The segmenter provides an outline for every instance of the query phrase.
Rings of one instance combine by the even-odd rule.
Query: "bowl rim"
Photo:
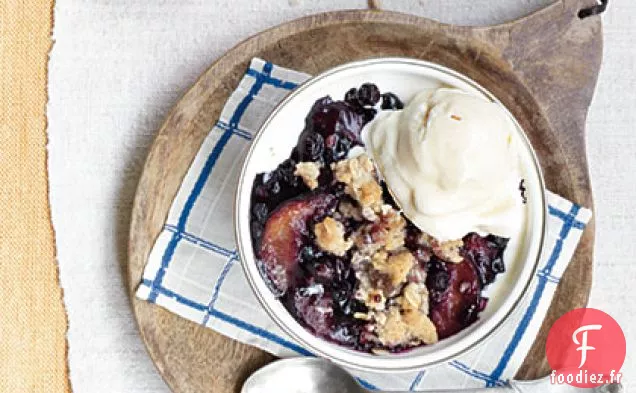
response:
[[[377,372],[381,373],[417,371],[448,362],[479,347],[501,329],[505,323],[517,309],[521,301],[525,298],[537,272],[544,248],[547,228],[547,196],[544,175],[538,156],[524,129],[519,123],[514,115],[493,93],[471,78],[455,70],[437,63],[419,59],[404,57],[376,57],[344,63],[328,69],[309,78],[298,86],[276,105],[255,134],[243,161],[234,197],[233,215],[234,233],[241,266],[253,293],[268,315],[281,330],[314,354],[351,369],[366,372]],[[240,191],[244,186],[248,165],[263,132],[284,107],[305,89],[323,79],[346,70],[385,62],[406,64],[428,68],[441,72],[458,79],[476,89],[493,101],[503,106],[510,115],[511,119],[520,132],[521,138],[532,159],[532,166],[539,181],[539,194],[540,224],[536,230],[538,237],[538,246],[531,271],[522,289],[508,310],[492,328],[467,345],[444,357],[415,365],[403,367],[388,367],[380,368],[359,365],[340,358],[335,358],[316,346],[306,341],[282,321],[271,307],[257,286],[255,280],[264,280],[262,276],[255,277],[247,265],[257,261],[248,261],[244,247],[252,247],[252,238],[244,239],[241,232],[241,218],[240,203],[242,196]],[[316,336],[319,342],[329,343],[323,338]],[[532,256],[524,262],[531,261]],[[526,234],[526,238],[534,235]],[[298,323],[301,328],[307,329]]]

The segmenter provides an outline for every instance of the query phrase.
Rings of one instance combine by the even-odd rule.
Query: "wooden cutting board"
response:
[[[296,20],[263,32],[242,42],[214,63],[176,105],[161,128],[148,157],[138,188],[133,210],[129,247],[128,288],[142,337],[155,364],[175,393],[236,392],[247,375],[274,359],[271,355],[229,339],[149,303],[135,299],[134,294],[151,248],[165,221],[170,205],[191,162],[204,138],[216,121],[227,98],[236,86],[252,58],[259,57],[279,65],[314,74],[346,62],[373,57],[400,56],[422,59],[445,65],[469,76],[495,94],[513,113],[529,136],[538,154],[549,189],[575,202],[591,208],[593,204],[585,150],[585,118],[594,90],[602,56],[602,26],[598,16],[581,19],[577,16],[581,9],[595,4],[595,0],[561,0],[529,16],[510,23],[491,27],[462,27],[443,24],[419,17],[391,12],[364,10],[325,13]],[[549,372],[544,349],[547,330],[558,317],[569,310],[586,305],[591,285],[594,227],[591,223],[584,233],[574,258],[560,284],[542,329],[518,374],[517,378],[537,378]]]

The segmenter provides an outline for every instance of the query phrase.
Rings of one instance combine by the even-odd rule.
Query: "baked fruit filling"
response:
[[[286,308],[300,323],[317,336],[357,350],[374,353],[403,351],[417,346],[433,344],[462,330],[476,321],[489,301],[481,293],[505,268],[502,258],[508,239],[492,235],[484,236],[471,233],[458,240],[441,242],[421,231],[402,215],[376,171],[373,161],[365,152],[360,133],[364,126],[375,117],[378,108],[385,110],[402,110],[403,104],[394,93],[381,94],[375,85],[368,83],[347,92],[343,101],[335,101],[328,97],[317,100],[306,117],[305,126],[291,155],[272,172],[258,174],[252,187],[250,223],[253,247],[264,279]]]

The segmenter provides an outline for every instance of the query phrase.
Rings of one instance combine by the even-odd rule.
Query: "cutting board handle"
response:
[[[488,42],[498,47],[504,59],[510,62],[512,67],[525,82],[535,96],[546,108],[550,113],[550,108],[560,111],[556,97],[569,103],[567,114],[572,116],[577,126],[582,130],[589,105],[595,88],[602,57],[602,26],[600,17],[592,16],[604,11],[607,6],[607,0],[599,3],[595,0],[560,0],[532,14],[514,21],[491,27],[476,27]],[[563,118],[563,112],[554,112],[560,116],[552,116],[548,112],[548,117],[556,121],[558,117]]]
[[[573,138],[585,140],[585,124],[589,107],[594,94],[602,59],[603,45],[601,18],[597,14],[605,10],[608,1],[599,3],[595,0],[560,0],[530,15],[511,22],[495,26],[474,28],[485,41],[495,46],[500,55],[511,67],[539,104],[557,137],[565,154],[573,160],[568,166],[587,168],[587,161],[584,144],[572,143]],[[589,186],[589,173],[572,174],[581,189]],[[591,195],[586,198],[569,195],[571,199],[588,207],[592,207]]]

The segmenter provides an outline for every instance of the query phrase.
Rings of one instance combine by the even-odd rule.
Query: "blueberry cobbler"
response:
[[[348,91],[341,102],[326,96],[316,101],[306,118],[304,128],[290,156],[273,171],[257,175],[252,188],[250,225],[253,246],[261,272],[271,289],[297,321],[317,336],[350,348],[370,353],[397,352],[433,343],[457,333],[475,322],[489,302],[482,291],[506,270],[502,258],[508,242],[505,224],[514,219],[499,198],[488,198],[483,191],[497,191],[499,187],[488,178],[485,185],[463,180],[472,172],[484,170],[484,159],[472,156],[469,145],[443,143],[437,148],[411,145],[427,139],[436,142],[435,129],[441,127],[460,139],[458,127],[482,110],[466,109],[465,97],[443,96],[449,92],[431,91],[416,97],[405,106],[395,93],[383,93],[373,84],[367,83]],[[403,163],[410,154],[432,157],[420,173],[412,173],[414,166]],[[445,149],[459,150],[467,155],[468,161],[444,165],[443,160],[455,160]],[[518,179],[514,179],[516,199],[520,199]],[[437,200],[441,202],[431,207],[425,202]],[[470,196],[467,201],[457,197],[463,193]],[[511,144],[508,135],[501,144]],[[418,137],[416,132],[426,132],[426,136]],[[404,141],[414,133],[414,141]],[[399,132],[400,127],[414,129]],[[484,142],[493,142],[486,136]]]

